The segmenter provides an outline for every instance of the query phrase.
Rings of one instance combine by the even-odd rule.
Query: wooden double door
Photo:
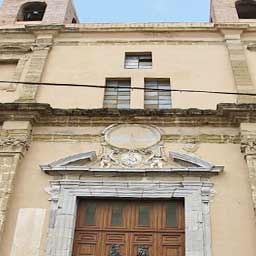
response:
[[[139,200],[89,199],[80,199],[78,203],[77,221],[76,226],[73,252],[73,256],[185,256],[184,205],[183,200]]]

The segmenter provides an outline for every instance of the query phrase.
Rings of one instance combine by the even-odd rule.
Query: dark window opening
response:
[[[237,12],[239,17],[239,19],[256,19],[256,2],[253,0],[240,0],[235,3]]]
[[[76,24],[77,22],[77,21],[74,17],[72,20],[72,24]]]
[[[17,21],[42,21],[47,6],[46,3],[42,2],[28,2],[30,3],[25,3],[21,8],[18,15]]]

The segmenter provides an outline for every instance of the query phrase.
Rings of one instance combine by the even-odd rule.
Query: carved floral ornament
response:
[[[41,169],[48,174],[57,174],[71,172],[83,172],[152,172],[180,172],[185,173],[189,172],[198,173],[206,173],[217,174],[223,171],[223,166],[215,166],[196,157],[175,152],[166,152],[163,142],[161,140],[161,133],[159,129],[155,127],[146,125],[127,124],[113,125],[105,129],[102,134],[101,150],[98,154],[95,152],[90,152],[82,153],[67,157],[46,165],[40,165]]]

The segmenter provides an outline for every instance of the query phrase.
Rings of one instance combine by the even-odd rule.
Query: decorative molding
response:
[[[148,124],[174,127],[172,126],[195,127],[203,126],[206,127],[239,127],[240,123],[247,122],[256,122],[256,104],[218,104],[217,110],[193,109],[181,109],[159,110],[129,109],[131,110],[109,109],[57,109],[51,108],[49,104],[33,103],[0,103],[0,122],[11,120],[28,121],[37,126],[77,126],[81,127],[96,126],[104,126],[111,125],[114,123],[127,123]],[[193,118],[193,122],[191,122],[191,118]]]
[[[209,163],[194,157],[178,153],[171,152],[168,156],[165,150],[165,147],[161,140],[161,131],[156,127],[147,125],[129,124],[116,124],[105,128],[102,134],[102,150],[97,156],[95,152],[82,153],[64,158],[47,165],[42,165],[41,169],[48,174],[52,174],[60,172],[79,171],[106,172],[153,172],[205,172],[218,173],[222,171],[224,167],[216,167]]]
[[[195,153],[200,145],[200,143],[218,143],[220,144],[225,143],[240,144],[240,135],[214,134],[207,134],[193,135],[171,134],[166,134],[162,136],[162,142],[174,142],[185,143],[184,150],[190,153]],[[66,142],[74,141],[83,142],[94,142],[101,143],[101,136],[92,134],[71,134],[73,133],[67,134],[52,133],[46,134],[35,133],[31,136],[33,141]],[[191,144],[191,141],[196,142]]]
[[[202,182],[198,181],[188,181],[174,182],[160,179],[156,182],[151,180],[137,181],[130,179],[120,179],[115,181],[106,179],[80,180],[67,180],[51,181],[50,184],[54,191],[59,191],[58,200],[56,200],[56,193],[53,198],[51,208],[46,252],[46,256],[60,255],[65,256],[72,256],[73,238],[76,220],[77,202],[77,198],[82,197],[95,198],[135,198],[139,199],[144,198],[152,199],[163,198],[167,199],[176,198],[184,198],[185,202],[185,226],[186,256],[190,256],[194,255],[201,256],[211,256],[211,241],[210,218],[210,212],[209,201],[213,192],[213,184],[207,181]]]
[[[223,45],[223,41],[221,38],[218,40],[214,40],[209,41],[202,39],[201,40],[197,39],[192,39],[184,41],[185,40],[172,39],[168,40],[164,39],[154,40],[124,40],[126,39],[120,40],[100,40],[88,41],[84,41],[83,38],[77,38],[76,40],[70,41],[71,40],[65,41],[66,40],[60,41],[60,40],[54,43],[55,46],[80,46],[109,45],[157,45],[178,45],[176,44],[183,45]]]
[[[255,25],[253,22],[241,23],[236,22],[222,23],[214,23],[204,22],[198,23],[194,22],[190,23],[181,22],[177,23],[173,22],[163,22],[159,23],[156,22],[152,23],[93,23],[71,24],[59,25],[31,24],[27,25],[22,24],[18,25],[9,27],[9,28],[5,26],[0,29],[0,33],[8,33],[10,34],[15,33],[34,32],[38,33],[47,32],[47,33],[52,32],[54,33],[59,32],[65,32],[78,33],[91,31],[92,32],[103,31],[108,32],[127,31],[125,32],[134,31],[157,31],[161,32],[172,31],[208,31],[212,32],[215,31],[217,32],[222,29],[230,30],[234,30],[240,29],[245,30],[255,31]]]
[[[21,138],[9,136],[7,137],[0,138],[0,150],[5,149],[14,150],[18,150],[16,149],[22,148],[26,150],[28,150],[30,145],[30,142],[27,137]]]

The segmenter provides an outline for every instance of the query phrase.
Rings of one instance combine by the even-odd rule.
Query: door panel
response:
[[[97,242],[100,238],[100,234],[99,233],[81,232],[77,232],[75,236],[75,242],[76,246],[74,246],[74,255],[81,256],[93,256],[97,255],[99,248],[99,246]]]
[[[168,246],[164,246],[162,249],[162,255],[167,256],[179,256],[183,255],[180,247]]]
[[[73,256],[109,256],[111,251],[114,252],[118,251],[121,256],[137,256],[139,251],[144,250],[148,251],[149,256],[185,256],[184,211],[184,202],[180,200],[174,200],[170,201],[164,200],[141,200],[89,199],[80,199],[78,205],[77,221],[76,226],[74,242]]]

